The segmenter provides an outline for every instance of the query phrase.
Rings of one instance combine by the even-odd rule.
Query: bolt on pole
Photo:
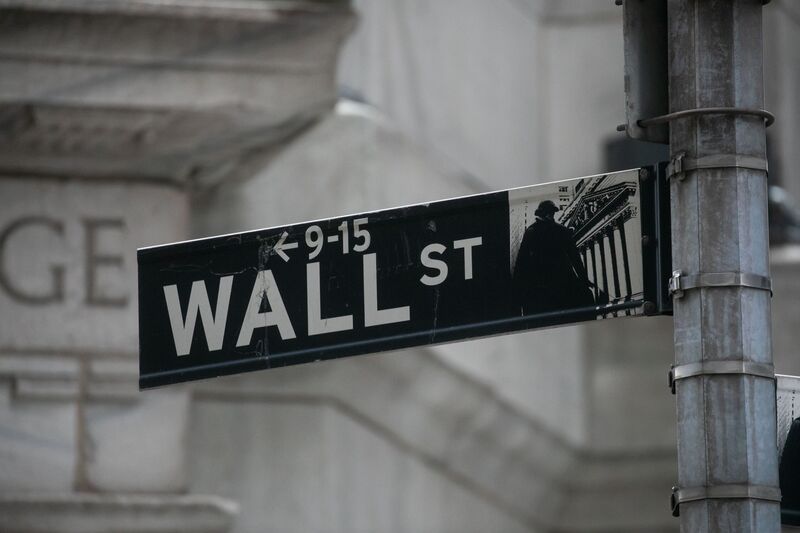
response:
[[[674,295],[675,368],[683,378],[676,381],[679,485],[674,495],[683,532],[779,532],[780,520],[775,390],[772,367],[768,243],[765,123],[763,109],[762,0],[668,0],[669,82],[670,112],[714,108],[718,110],[670,117],[672,243],[675,284],[683,289]]]

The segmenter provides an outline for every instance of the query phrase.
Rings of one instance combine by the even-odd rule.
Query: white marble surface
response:
[[[104,492],[117,493],[138,493],[152,491],[179,493],[186,491],[186,479],[185,462],[190,399],[186,391],[177,388],[173,390],[156,390],[140,394],[135,402],[90,401],[86,407],[86,435],[89,451],[86,455],[86,481],[91,488]]]
[[[194,403],[195,426],[192,435],[195,445],[192,450],[193,491],[211,490],[241,503],[241,516],[232,531],[241,532],[279,531],[288,533],[402,531],[456,533],[499,531],[513,533],[538,530],[516,520],[507,513],[462,487],[458,481],[444,476],[362,421],[344,415],[335,407],[310,401],[280,401],[276,403],[245,397],[232,401],[200,396]]]
[[[142,179],[190,177],[212,188],[194,197],[193,235],[236,231],[509,187],[601,171],[603,145],[623,116],[620,9],[583,0],[434,3],[413,0],[355,1],[363,19],[340,64],[340,80],[380,108],[384,118],[350,103],[308,125],[333,103],[336,46],[352,26],[349,12],[325,32],[288,24],[285,45],[262,27],[266,3],[237,2],[227,11],[209,3],[80,2],[84,9],[109,11],[102,17],[71,17],[62,29],[52,17],[32,32],[2,32],[0,100],[15,107],[34,98],[51,103],[17,114],[18,137],[0,146],[0,231],[19,216],[48,216],[63,222],[63,236],[51,226],[28,227],[9,238],[3,265],[24,292],[49,291],[54,267],[64,268],[64,299],[32,310],[0,293],[0,531],[239,531],[535,531],[556,525],[564,531],[670,531],[678,528],[666,505],[674,474],[674,416],[665,376],[672,358],[669,320],[628,320],[451,345],[431,351],[402,352],[203,382],[190,405],[185,390],[139,394],[132,390],[136,336],[134,247],[186,236],[188,207],[176,189],[106,180],[125,169]],[[795,265],[775,267],[775,357],[779,370],[791,373],[797,359]],[[124,308],[87,306],[86,218],[125,219],[125,235],[98,234],[97,251],[123,255],[121,266],[102,264],[95,285],[103,296],[132,295]],[[793,117],[795,73],[773,68],[770,78],[783,84],[771,97],[778,115]],[[118,22],[144,7],[173,19],[168,32]],[[241,513],[235,522],[229,501],[168,495],[186,487],[240,501]],[[771,15],[789,58],[792,22]],[[792,156],[792,118],[782,122],[782,154]],[[65,27],[77,38],[58,49],[45,45]],[[79,363],[86,352],[94,354],[85,380]],[[6,169],[22,162],[28,171],[24,177]],[[209,20],[193,27],[186,21],[199,13]],[[47,169],[50,178],[40,180],[31,169]],[[69,4],[37,0],[37,7]],[[238,38],[256,27],[252,41]]]
[[[28,492],[13,494],[0,494],[0,529],[5,533],[124,533],[222,533],[227,532],[239,508],[229,500],[213,496],[191,495],[113,495],[90,493]]]
[[[6,236],[1,253],[5,286],[0,286],[0,305],[3,315],[0,325],[0,352],[18,350],[56,354],[85,353],[97,355],[129,354],[134,358],[138,352],[136,253],[138,247],[179,240],[187,234],[188,209],[185,193],[173,187],[134,183],[10,176],[0,176],[0,229]],[[35,297],[45,302],[30,302]]]
[[[335,100],[335,67],[338,48],[355,23],[348,3],[277,3],[254,0],[195,2],[80,0],[54,2],[47,0],[8,1],[0,4],[3,16],[0,26],[0,107],[11,134],[0,139],[0,167],[34,173],[157,177],[214,179],[244,153],[285,140],[296,125],[331,107]]]
[[[14,400],[12,380],[5,378],[0,381],[0,493],[32,491],[69,491],[73,488],[77,457],[77,439],[76,402],[50,403],[20,403]]]

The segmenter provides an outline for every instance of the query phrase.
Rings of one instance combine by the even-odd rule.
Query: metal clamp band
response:
[[[673,487],[671,498],[672,515],[676,517],[680,516],[679,506],[683,503],[708,499],[754,499],[781,503],[781,493],[778,487],[759,485],[733,484],[726,484],[703,487],[695,487],[685,488]]]
[[[738,360],[722,360],[720,361],[708,361],[672,366],[669,373],[669,387],[674,395],[676,391],[676,383],[678,380],[705,375],[750,375],[768,379],[775,380],[774,366],[772,364],[751,362]]]
[[[751,115],[760,117],[765,120],[765,126],[768,127],[775,121],[775,116],[771,113],[762,109],[747,108],[727,107],[707,107],[677,111],[672,113],[646,119],[641,119],[636,122],[639,126],[645,128],[656,125],[667,123],[676,120],[693,116],[713,114],[742,115]]]
[[[668,285],[669,292],[674,298],[678,298],[682,297],[685,290],[708,287],[744,287],[770,291],[772,294],[771,281],[769,277],[757,274],[744,272],[729,272],[707,273],[688,275],[683,275],[680,270],[674,270]]]
[[[670,178],[677,176],[679,181],[683,180],[687,171],[701,169],[740,168],[768,172],[768,165],[767,160],[763,158],[733,154],[718,154],[706,156],[698,158],[687,158],[685,152],[679,152],[673,156],[667,168],[667,176]]]

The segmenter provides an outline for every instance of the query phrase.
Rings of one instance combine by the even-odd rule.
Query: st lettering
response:
[[[421,264],[431,272],[423,275],[420,279],[421,283],[428,286],[434,286],[439,285],[447,279],[449,272],[448,264],[441,258],[447,249],[445,245],[438,243],[432,243],[423,248],[420,258]],[[473,249],[478,246],[482,245],[482,237],[474,237],[472,238],[462,239],[453,241],[452,246],[454,249],[463,251],[464,280],[469,280],[473,279]]]

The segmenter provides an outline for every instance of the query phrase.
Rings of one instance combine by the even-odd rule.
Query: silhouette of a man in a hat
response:
[[[594,300],[586,270],[576,246],[572,230],[554,221],[554,214],[560,210],[551,200],[545,200],[540,203],[535,212],[536,220],[525,231],[515,265],[513,276],[513,287],[515,301],[524,315],[567,309],[594,306]]]

